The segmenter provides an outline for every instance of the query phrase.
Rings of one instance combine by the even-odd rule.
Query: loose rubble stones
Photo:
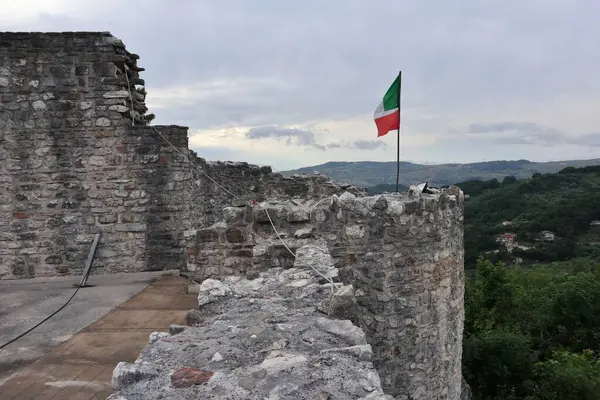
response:
[[[319,285],[317,274],[308,268],[293,268],[286,270],[276,268],[260,274],[258,278],[251,280],[234,276],[207,280],[202,283],[199,295],[199,314],[204,315],[200,325],[189,327],[172,327],[171,334],[153,334],[149,344],[142,351],[136,363],[120,363],[114,371],[113,384],[117,392],[110,398],[123,400],[182,399],[331,399],[393,399],[382,393],[380,379],[372,363],[373,353],[363,331],[348,320],[330,319],[314,307],[332,297],[331,284]],[[350,298],[353,291],[342,286],[341,297]]]

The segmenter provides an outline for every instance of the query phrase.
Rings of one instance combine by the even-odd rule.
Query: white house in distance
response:
[[[555,240],[555,235],[553,232],[549,231],[542,231],[540,234],[540,239],[543,241],[550,242]]]

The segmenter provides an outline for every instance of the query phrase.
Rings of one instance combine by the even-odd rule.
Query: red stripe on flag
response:
[[[380,118],[376,119],[375,120],[378,132],[378,137],[386,135],[389,131],[394,130],[399,128],[400,120],[399,112],[395,112],[390,114],[389,114]]]

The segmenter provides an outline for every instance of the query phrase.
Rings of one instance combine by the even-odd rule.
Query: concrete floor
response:
[[[187,310],[197,307],[196,295],[186,295],[187,280],[176,276],[159,277],[165,272],[157,273],[123,274],[90,277],[89,283],[97,286],[81,289],[67,307],[54,317],[29,334],[0,351],[0,391],[2,399],[72,399],[106,398],[110,391],[110,378],[117,361],[134,361],[143,346],[147,344],[149,334],[154,331],[165,331],[171,323],[184,323]],[[71,283],[78,282],[78,278],[38,279],[23,281],[0,281],[0,344],[4,343],[37,323],[57,309],[70,297],[74,290]]]

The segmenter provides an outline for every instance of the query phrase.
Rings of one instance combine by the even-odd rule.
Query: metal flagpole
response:
[[[397,132],[397,167],[396,188],[396,192],[399,193],[399,184],[400,162],[400,127],[401,123],[400,120],[401,114],[400,116],[401,96],[402,71],[399,71],[398,80],[398,99],[397,97],[398,103],[398,114],[399,122]]]

